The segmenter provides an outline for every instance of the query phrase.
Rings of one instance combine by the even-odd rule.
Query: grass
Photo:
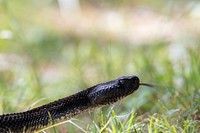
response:
[[[179,133],[193,133],[200,132],[200,82],[199,84],[200,66],[200,49],[199,38],[195,37],[187,41],[192,42],[192,45],[181,45],[175,46],[159,39],[149,43],[148,45],[144,44],[137,45],[113,40],[100,39],[92,36],[91,38],[81,38],[71,33],[64,34],[59,32],[49,25],[39,25],[37,20],[31,15],[31,19],[35,20],[32,25],[29,25],[30,20],[22,16],[27,16],[26,12],[13,12],[13,6],[16,2],[8,2],[2,1],[6,8],[2,8],[4,20],[0,22],[0,26],[4,29],[8,29],[13,33],[13,37],[9,39],[0,39],[0,54],[1,64],[0,71],[0,112],[5,113],[20,112],[72,94],[98,83],[114,79],[123,75],[138,75],[141,81],[157,85],[159,87],[153,88],[141,87],[138,91],[113,105],[97,109],[92,112],[86,112],[79,116],[50,127],[51,128],[44,131],[47,132],[58,133],[63,132],[96,132],[111,133],[124,132],[129,133],[136,132],[141,133],[145,132],[154,133],[166,132]],[[30,8],[25,6],[24,10]],[[178,43],[187,43],[183,41]],[[21,5],[16,6],[18,9]]]

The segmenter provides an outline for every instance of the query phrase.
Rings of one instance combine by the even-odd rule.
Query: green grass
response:
[[[54,26],[39,23],[38,18],[32,16],[28,19],[26,10],[33,6],[28,6],[18,4],[14,1],[11,2],[1,1],[4,5],[0,10],[4,19],[0,23],[0,29],[9,29],[13,34],[12,39],[0,39],[0,62],[2,66],[0,68],[0,113],[8,113],[24,111],[31,108],[36,107],[60,98],[65,97],[96,84],[117,78],[123,75],[137,75],[144,82],[154,84],[158,86],[154,88],[142,87],[133,94],[125,98],[114,105],[96,109],[91,112],[86,112],[76,117],[46,129],[51,133],[70,132],[118,133],[123,132],[130,133],[134,132],[141,133],[159,133],[163,132],[180,133],[193,133],[200,132],[200,58],[200,41],[198,35],[187,41],[193,43],[187,46],[185,41],[179,42],[178,48],[168,42],[158,39],[148,44],[130,44],[125,41],[120,42],[116,40],[111,40],[99,37],[93,36],[89,38],[82,38],[71,33],[61,33],[56,30]],[[177,52],[172,52],[174,49],[181,53],[179,56],[173,55]],[[15,12],[16,8],[24,11]],[[34,6],[38,8],[37,4],[33,2]],[[29,11],[30,14],[35,11]],[[23,9],[19,7],[24,6]]]

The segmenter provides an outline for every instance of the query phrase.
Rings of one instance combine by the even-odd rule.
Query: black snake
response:
[[[139,88],[139,85],[147,85],[149,84],[140,83],[139,78],[136,76],[124,76],[114,80],[96,85],[72,95],[58,100],[44,105],[25,112],[16,113],[10,114],[6,114],[0,115],[0,132],[3,133],[13,133],[32,132],[36,131],[45,127],[52,124],[52,122],[56,122],[61,120],[68,119],[82,112],[83,111],[97,107],[110,104],[115,102],[124,97],[132,93]]]

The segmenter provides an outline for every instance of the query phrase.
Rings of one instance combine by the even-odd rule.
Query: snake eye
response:
[[[118,81],[122,84],[125,84],[125,80],[121,79]]]

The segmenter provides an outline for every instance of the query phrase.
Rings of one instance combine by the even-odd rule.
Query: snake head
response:
[[[125,97],[132,93],[139,88],[140,82],[138,77],[136,76],[123,76],[111,81],[105,83],[99,84],[95,86],[94,87],[88,94],[88,97],[93,105],[97,106],[100,105],[105,105],[113,103],[124,97]]]

